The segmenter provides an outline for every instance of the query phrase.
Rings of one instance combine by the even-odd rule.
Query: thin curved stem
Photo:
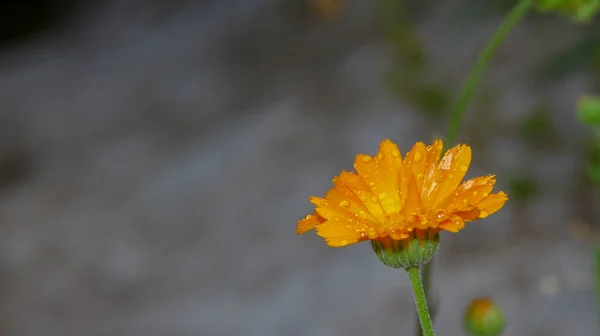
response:
[[[421,328],[424,336],[434,336],[434,331],[432,323],[427,304],[425,293],[423,287],[420,270],[418,266],[412,266],[407,269],[408,275],[412,286],[414,297],[416,307],[420,323]]]
[[[450,123],[446,140],[446,145],[452,145],[456,140],[459,128],[468,104],[473,94],[475,89],[494,54],[505,38],[518,21],[519,21],[525,16],[534,3],[534,0],[520,0],[511,10],[495,32],[479,55],[474,66],[469,74],[463,87],[460,96],[451,113]]]

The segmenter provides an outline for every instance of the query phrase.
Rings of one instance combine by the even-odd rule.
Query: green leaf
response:
[[[595,126],[600,125],[600,99],[599,97],[584,95],[579,100],[577,106],[577,115],[581,122],[587,125],[591,126]]]

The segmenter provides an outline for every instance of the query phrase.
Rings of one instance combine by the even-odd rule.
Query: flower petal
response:
[[[325,221],[322,217],[320,217],[315,211],[315,213],[311,215],[307,215],[301,220],[297,222],[297,226],[296,233],[298,234],[302,234],[309,231],[313,229],[318,225]]]
[[[442,199],[443,200],[453,193],[463,179],[469,167],[471,159],[471,148],[466,145],[457,145],[446,152],[444,156],[440,161],[433,175],[433,181],[430,190],[425,192],[427,196],[422,198],[428,201],[426,205],[434,209]]]
[[[386,216],[386,215],[379,202],[378,199],[368,186],[358,174],[350,173],[346,172],[342,172],[339,179],[340,183],[344,185],[354,193],[363,204],[368,211],[366,212],[373,216],[378,221],[383,220]]]
[[[399,213],[401,209],[399,190],[400,169],[402,166],[401,156],[397,146],[388,139],[381,142],[378,153],[374,158],[367,155],[361,154],[357,155],[354,166],[357,172],[376,198],[376,200],[387,215]]]
[[[480,212],[479,218],[484,218],[494,213],[500,209],[505,204],[508,199],[507,195],[503,192],[498,193],[490,195],[479,202],[476,207]]]
[[[442,208],[450,212],[461,211],[466,211],[472,209],[482,200],[490,194],[496,181],[494,175],[489,175],[487,176],[473,178],[461,184],[454,193],[438,204],[438,208]]]
[[[424,180],[428,151],[427,153],[427,148],[424,143],[418,141],[407,154],[403,162],[402,170],[401,195],[401,201],[405,203],[409,186],[410,180],[413,179],[415,183],[414,190],[420,192]]]
[[[433,182],[433,175],[438,165],[443,148],[443,142],[440,140],[435,140],[433,144],[427,147],[427,157],[424,174],[425,174],[424,179],[422,190],[422,197],[426,196],[425,195],[425,191],[429,191]]]
[[[317,226],[318,232],[320,227],[327,226],[331,229],[335,230],[335,233],[331,231],[331,235],[336,235],[338,236],[350,234],[358,234],[362,232],[366,232],[368,228],[373,226],[374,224],[353,214],[352,214],[345,209],[334,203],[322,198],[316,197],[312,197],[308,200],[315,205],[317,214],[325,220],[325,221]]]

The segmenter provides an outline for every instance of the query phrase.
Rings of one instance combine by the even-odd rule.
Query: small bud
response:
[[[598,97],[585,95],[580,97],[577,106],[577,111],[578,117],[582,123],[592,126],[595,125],[600,125],[600,98]]]
[[[439,233],[431,230],[414,230],[410,237],[400,240],[394,240],[389,237],[382,239],[371,240],[372,247],[378,258],[382,263],[393,268],[402,268],[406,269],[412,266],[419,266],[427,263],[432,257],[438,249],[440,244]]]
[[[501,309],[489,298],[475,298],[470,304],[465,313],[465,328],[470,335],[475,336],[499,336],[505,328],[505,320]]]
[[[537,0],[537,6],[540,11],[544,13],[557,12],[562,14],[572,19],[573,21],[582,23],[589,22],[600,9],[600,0]]]

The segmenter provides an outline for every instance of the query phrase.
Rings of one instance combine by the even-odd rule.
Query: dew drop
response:
[[[422,160],[423,156],[421,152],[416,152],[414,155],[414,161],[415,163],[419,163]]]
[[[307,220],[313,217],[312,216],[311,214],[307,214],[304,218],[304,220]]]
[[[338,177],[334,177],[332,180],[333,185],[334,184],[338,181]]]
[[[361,232],[360,235],[361,238],[365,238],[366,236],[367,235],[363,232]]]
[[[448,176],[449,180],[450,179],[454,178],[455,175],[452,173],[451,172]]]
[[[365,195],[361,195],[360,198],[360,199],[362,202],[366,202],[367,201],[367,197]]]
[[[353,219],[351,218],[346,218],[346,221],[349,222],[353,222]]]
[[[350,202],[346,200],[344,200],[340,202],[339,205],[341,207],[345,208],[349,208],[350,206]]]
[[[341,243],[342,246],[346,246],[348,243],[346,240],[342,240]]]
[[[423,173],[418,173],[416,176],[418,180],[419,178],[419,180],[423,178]]]
[[[364,163],[369,163],[371,161],[371,157],[369,156],[363,156],[362,161]]]
[[[460,169],[462,172],[466,172],[468,170],[468,166],[466,165],[462,165],[461,164]]]
[[[377,198],[374,196],[372,196],[371,200],[374,204],[375,203],[377,202]]]
[[[359,216],[364,219],[365,218],[367,218],[367,215],[365,211],[361,210],[360,209]]]
[[[488,217],[489,214],[488,211],[484,210],[481,210],[479,216],[479,218],[484,218]]]
[[[378,237],[378,236],[374,229],[371,228],[367,234],[368,238],[370,239],[374,239]]]
[[[400,155],[400,154],[399,150],[395,149],[392,151],[392,156],[397,157],[401,156]]]
[[[354,163],[353,167],[354,165],[354,169],[357,169],[358,168],[358,164]]]
[[[387,193],[380,193],[378,196],[380,200],[384,200],[387,196]]]
[[[385,155],[382,153],[378,153],[377,158],[381,160],[382,159],[383,159]]]
[[[335,217],[335,219],[334,220],[338,222],[340,221],[340,218],[339,217]]]
[[[369,183],[369,186],[374,187],[375,185],[375,181],[374,183],[373,181]]]
[[[441,221],[443,221],[447,219],[448,217],[447,212],[444,210],[439,210],[437,213],[437,219]]]
[[[473,194],[472,192],[473,196],[477,196],[478,195],[478,191],[473,191]]]
[[[483,197],[485,197],[489,196],[489,193],[488,192],[484,192],[483,195]]]

